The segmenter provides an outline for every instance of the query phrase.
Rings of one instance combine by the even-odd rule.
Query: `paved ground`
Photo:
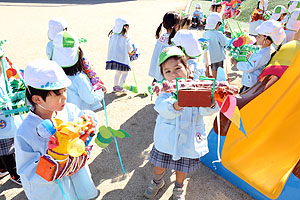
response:
[[[126,1],[116,0],[66,0],[62,1],[56,0],[36,0],[34,4],[24,0],[5,1],[0,0],[2,28],[0,35],[0,39],[5,39],[9,41],[5,46],[7,54],[16,66],[23,68],[30,62],[37,58],[46,58],[45,49],[47,42],[47,30],[48,22],[51,17],[58,16],[64,17],[68,22],[70,31],[74,32],[80,37],[85,37],[89,41],[81,46],[83,51],[96,68],[108,88],[108,93],[105,98],[107,106],[109,125],[115,129],[122,128],[131,134],[131,138],[118,140],[126,172],[126,176],[122,174],[114,142],[109,147],[109,152],[95,146],[89,164],[95,184],[102,194],[97,199],[124,200],[143,199],[143,193],[152,176],[152,166],[148,163],[147,158],[152,147],[152,137],[156,114],[153,108],[153,101],[148,97],[128,95],[122,96],[117,96],[111,93],[113,81],[114,72],[104,70],[107,52],[108,40],[107,34],[113,27],[114,18],[121,15],[126,16],[130,22],[130,33],[141,54],[140,59],[133,63],[140,88],[146,89],[152,80],[147,74],[151,57],[155,42],[155,33],[157,26],[161,23],[163,15],[168,11],[172,10],[185,9],[187,0],[140,0],[136,1],[130,0]],[[185,185],[187,193],[186,199],[191,200],[248,200],[252,198],[225,180],[216,175],[205,166],[201,166],[199,170],[189,175]],[[0,179],[0,200],[7,199],[22,200],[27,198],[21,188],[10,182],[7,177]],[[176,177],[169,171],[165,176],[166,186],[158,195],[158,199],[169,199],[172,194],[173,184]],[[229,68],[231,79],[238,83],[241,75]],[[97,113],[102,123],[106,124],[103,110]],[[134,83],[131,73],[127,79],[129,83]],[[208,118],[206,122],[211,128],[212,119]]]

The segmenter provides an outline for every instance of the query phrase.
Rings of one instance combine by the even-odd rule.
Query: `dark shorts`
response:
[[[159,151],[154,147],[153,147],[149,157],[149,161],[155,166],[167,169],[178,171],[182,172],[189,173],[194,171],[200,167],[200,159],[195,159],[185,158],[183,157],[178,160],[174,161],[172,158],[172,155],[164,153]]]
[[[218,67],[224,68],[223,67],[223,61],[219,61],[221,62],[213,63],[211,64],[211,68],[212,70],[217,71]]]

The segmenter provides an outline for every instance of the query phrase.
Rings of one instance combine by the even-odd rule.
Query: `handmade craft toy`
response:
[[[6,94],[1,97],[0,100],[0,108],[3,112],[6,117],[16,115],[23,114],[29,112],[30,106],[27,106],[25,100],[26,99],[25,94],[25,83],[22,76],[20,74],[19,70],[18,70],[13,66],[11,61],[6,57],[3,48],[2,50],[2,46],[6,41],[7,40],[3,40],[1,41],[0,42],[0,56],[2,68],[2,72],[4,77]]]
[[[88,137],[92,134],[94,134],[94,130],[92,128],[92,122],[86,118],[79,118],[73,122],[62,123],[64,122],[59,119],[54,118],[52,121],[48,120],[44,120],[38,128],[38,134],[42,137],[49,138],[47,153],[41,156],[36,171],[36,173],[46,180],[51,181],[61,178],[65,176],[69,176],[75,173],[81,169],[89,158],[89,152],[92,148],[90,146],[86,147],[85,143]]]
[[[209,44],[209,43],[208,39],[201,38],[199,39],[198,40],[203,51],[204,53],[205,49],[206,51]]]
[[[93,88],[95,91],[98,90],[102,89],[104,86],[104,84],[99,77],[96,72],[92,64],[84,57],[83,59],[84,69],[84,73],[89,77],[91,84],[92,82]]]
[[[137,49],[134,44],[132,44],[133,50],[133,51],[129,53],[130,60],[131,62],[138,59],[138,58],[140,54],[137,50]]]
[[[241,7],[241,0],[231,0],[230,2],[226,1],[222,1],[222,4],[225,5],[224,14],[228,18],[236,17],[239,16]]]

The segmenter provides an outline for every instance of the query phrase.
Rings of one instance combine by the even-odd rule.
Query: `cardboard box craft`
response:
[[[182,89],[178,91],[178,105],[182,107],[211,107],[212,105],[212,90],[210,89],[204,89],[200,88],[202,89]]]

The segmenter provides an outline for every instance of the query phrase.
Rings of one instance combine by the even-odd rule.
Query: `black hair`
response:
[[[162,25],[165,29],[169,30],[172,29],[172,31],[169,37],[168,44],[172,44],[171,40],[175,35],[176,34],[175,25],[180,24],[181,20],[181,15],[179,13],[172,11],[170,11],[165,14],[163,18],[163,22],[159,25],[156,31],[156,38],[157,40],[160,36],[161,29]]]
[[[160,66],[160,71],[163,76],[163,73],[162,64],[166,62],[168,60],[172,58],[173,58],[177,61],[179,60],[184,66],[187,71],[189,71],[189,68],[186,57],[184,56],[172,56],[170,57],[163,62]]]
[[[181,22],[180,25],[182,29],[185,25],[190,26],[192,22],[192,19],[190,15],[189,15],[185,16],[185,17],[181,19]]]
[[[211,11],[213,12],[217,12],[218,7],[222,7],[222,5],[220,4],[216,5],[211,5]]]
[[[281,43],[277,48],[276,51],[274,51],[271,55],[271,57],[269,61],[266,65],[267,66],[268,66],[274,56],[280,49],[282,45]]]
[[[124,37],[127,33],[127,28],[125,27],[129,27],[129,24],[125,24],[124,26],[123,24],[123,28],[121,33]],[[113,30],[110,30],[109,34],[108,32],[108,37],[111,37],[112,33],[113,35]]]
[[[79,46],[78,51],[78,61],[73,66],[69,67],[62,68],[64,71],[66,75],[72,76],[76,75],[76,74],[84,71],[83,57],[83,53],[81,48]]]
[[[37,89],[30,86],[27,86],[26,91],[26,97],[29,101],[31,105],[35,105],[36,104],[32,101],[32,97],[35,95],[36,95],[40,96],[44,101],[46,101],[46,97],[52,94],[50,93],[52,92],[57,95],[60,95],[60,90],[62,89],[52,90],[47,90]]]

